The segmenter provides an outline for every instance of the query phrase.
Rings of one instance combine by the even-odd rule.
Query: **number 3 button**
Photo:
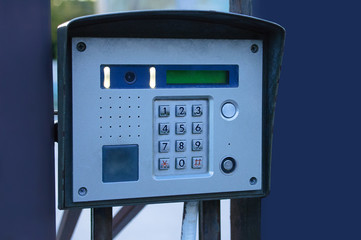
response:
[[[202,105],[192,105],[192,115],[193,117],[197,117],[202,116],[203,112],[203,110]]]

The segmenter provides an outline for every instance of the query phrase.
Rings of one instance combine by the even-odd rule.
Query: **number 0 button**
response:
[[[203,123],[201,122],[193,122],[192,125],[192,133],[195,134],[201,134],[203,130]]]
[[[176,160],[176,169],[185,169],[186,165],[186,158],[181,157],[177,157]]]

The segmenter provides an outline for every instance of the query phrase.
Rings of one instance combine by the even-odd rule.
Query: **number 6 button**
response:
[[[195,134],[201,134],[203,129],[203,123],[201,122],[193,122],[192,125],[192,133]]]

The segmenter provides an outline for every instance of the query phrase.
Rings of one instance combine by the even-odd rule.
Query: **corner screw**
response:
[[[85,51],[86,47],[86,44],[84,42],[80,42],[78,43],[77,43],[76,47],[79,52],[81,52]]]
[[[251,185],[255,185],[257,182],[257,178],[256,177],[252,177],[250,180],[250,183]]]
[[[79,187],[78,194],[81,196],[85,196],[87,193],[87,189],[85,187],[81,187],[80,189]]]
[[[251,51],[254,53],[258,52],[259,48],[257,44],[253,44],[251,47]]]

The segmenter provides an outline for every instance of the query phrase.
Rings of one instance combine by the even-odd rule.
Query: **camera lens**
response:
[[[136,80],[136,76],[134,72],[127,72],[124,77],[127,83],[131,84],[132,83]]]

